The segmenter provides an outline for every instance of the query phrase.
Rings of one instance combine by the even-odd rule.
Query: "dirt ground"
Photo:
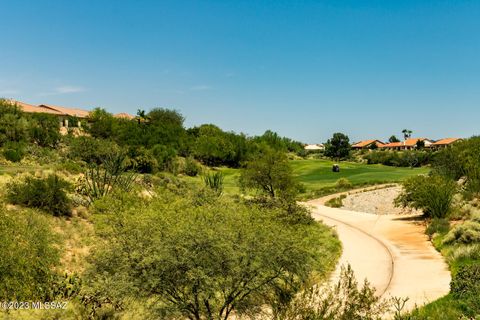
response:
[[[401,193],[401,186],[395,186],[393,187],[383,188],[374,190],[349,194],[347,196],[343,201],[343,208],[353,211],[372,213],[377,215],[394,214],[419,214],[421,213],[407,208],[399,208],[394,205],[394,199]]]

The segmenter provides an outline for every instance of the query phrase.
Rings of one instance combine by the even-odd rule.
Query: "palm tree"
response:
[[[403,129],[402,132],[404,136],[405,141],[406,140],[411,137],[412,131],[407,129]]]

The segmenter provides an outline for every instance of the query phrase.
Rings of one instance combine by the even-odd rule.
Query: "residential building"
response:
[[[443,139],[437,140],[437,141],[433,143],[430,147],[433,148],[438,149],[447,147],[455,143],[464,140],[460,138],[445,138]]]
[[[379,148],[385,145],[382,141],[373,139],[369,140],[366,140],[360,141],[352,145],[352,148],[355,149],[359,150],[360,149],[370,149],[372,148],[374,144]]]
[[[409,139],[399,142],[395,142],[386,144],[381,147],[381,148],[391,150],[409,150],[416,149],[417,147],[418,142],[421,141],[424,143],[425,148],[428,148],[435,142],[431,140],[426,138],[409,138]]]
[[[325,148],[324,144],[308,144],[303,147],[305,148],[303,149],[312,151],[319,150],[317,151],[325,150]]]

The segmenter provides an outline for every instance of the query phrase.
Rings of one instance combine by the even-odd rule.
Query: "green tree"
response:
[[[298,192],[299,185],[294,178],[292,169],[284,152],[276,151],[267,147],[253,160],[249,161],[244,169],[242,169],[240,177],[240,185],[242,189],[255,189],[260,191],[272,198],[293,198]]]
[[[453,146],[445,148],[438,152],[433,162],[434,171],[447,177],[457,180],[463,177],[466,177],[466,184],[468,191],[475,193],[480,192],[480,137],[476,136],[454,144]]]
[[[414,133],[411,130],[407,129],[403,129],[402,132],[404,136],[404,140],[406,140],[410,138],[412,133]]]
[[[111,212],[105,216],[99,231],[104,237],[93,257],[91,269],[87,273],[89,288],[97,288],[97,295],[120,301],[132,297],[153,303],[157,318],[226,319],[234,313],[238,315],[255,313],[272,298],[283,293],[292,297],[315,269],[322,275],[331,268],[338,252],[338,241],[327,235],[330,231],[316,223],[288,225],[278,219],[276,211],[260,209],[217,197],[200,205],[196,205],[198,196],[191,194],[175,195],[167,191],[162,191],[157,198],[127,209],[117,210],[113,204],[108,206]]]
[[[61,138],[59,122],[56,116],[47,114],[32,114],[29,127],[31,141],[37,144],[42,147],[56,147]]]
[[[333,159],[337,159],[337,160],[346,158],[349,154],[351,148],[348,136],[342,133],[334,133],[332,138],[328,140],[325,146],[325,155]]]
[[[391,143],[400,142],[400,140],[394,135],[392,135],[389,139],[388,141]]]
[[[0,99],[0,146],[7,142],[24,142],[28,141],[29,137],[29,123],[25,115],[20,109],[17,105],[13,104],[8,100]]]
[[[89,133],[95,138],[110,139],[114,138],[114,127],[116,120],[113,115],[108,112],[104,109],[100,108],[96,108],[89,114],[90,124],[87,128]]]
[[[423,140],[419,140],[421,139],[417,140],[416,145],[416,149],[421,150],[425,148],[425,141]]]
[[[395,199],[395,203],[399,206],[415,208],[423,211],[425,217],[434,218],[444,218],[450,211],[453,199],[457,189],[456,183],[450,179],[437,175],[426,176],[420,175],[408,179],[403,183],[404,189],[402,193]]]

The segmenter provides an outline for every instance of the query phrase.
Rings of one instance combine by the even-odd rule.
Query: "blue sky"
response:
[[[136,112],[138,108],[168,107],[181,111],[190,126],[212,122],[225,129],[255,135],[269,129],[299,140],[310,143],[325,141],[334,132],[345,132],[354,140],[371,138],[386,139],[392,134],[400,135],[403,128],[413,129],[414,135],[435,138],[480,134],[480,1],[372,1],[230,1],[226,0],[210,1],[105,1],[0,1],[0,35],[3,43],[0,47],[0,96],[14,98],[34,104],[46,103],[77,107],[103,107],[112,112]]]

